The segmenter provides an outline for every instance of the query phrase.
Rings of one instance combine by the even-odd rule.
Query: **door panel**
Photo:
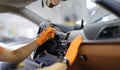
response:
[[[120,43],[97,43],[85,44],[86,43],[82,44],[79,50],[78,56],[75,62],[69,69],[70,70],[120,70]],[[84,55],[85,57],[85,59],[81,56]]]

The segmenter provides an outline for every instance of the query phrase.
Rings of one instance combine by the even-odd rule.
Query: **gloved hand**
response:
[[[67,59],[69,63],[69,65],[72,65],[75,60],[77,56],[80,45],[82,42],[82,37],[81,36],[77,36],[71,43],[69,47],[65,56]]]
[[[41,34],[40,34],[38,38],[36,38],[36,42],[40,45],[41,45],[47,41],[50,37],[53,38],[54,38],[54,32],[53,32],[55,29],[51,27],[47,27],[49,28],[43,30]]]

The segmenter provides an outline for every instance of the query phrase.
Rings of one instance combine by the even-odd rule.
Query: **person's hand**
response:
[[[77,56],[78,51],[80,46],[82,42],[82,37],[81,36],[77,36],[71,43],[69,47],[65,56],[67,58],[69,65],[72,65],[74,62]]]
[[[50,37],[53,38],[54,38],[54,31],[55,29],[51,27],[47,27],[49,28],[43,30],[41,34],[40,34],[38,38],[36,38],[36,42],[40,45],[41,45],[47,41]]]

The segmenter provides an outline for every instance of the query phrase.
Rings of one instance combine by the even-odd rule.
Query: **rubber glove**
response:
[[[40,45],[41,45],[47,41],[50,37],[53,38],[54,38],[54,31],[55,29],[51,27],[47,27],[49,28],[43,30],[41,34],[40,34],[38,38],[36,38],[36,42]]]
[[[71,43],[66,53],[65,57],[67,58],[69,65],[72,65],[74,62],[77,56],[79,48],[82,42],[82,37],[81,36],[77,36]]]

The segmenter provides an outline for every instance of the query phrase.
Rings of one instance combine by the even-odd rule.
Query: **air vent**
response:
[[[120,37],[120,26],[109,26],[111,27],[107,27],[102,30],[97,38],[97,39],[101,39],[114,38]]]

